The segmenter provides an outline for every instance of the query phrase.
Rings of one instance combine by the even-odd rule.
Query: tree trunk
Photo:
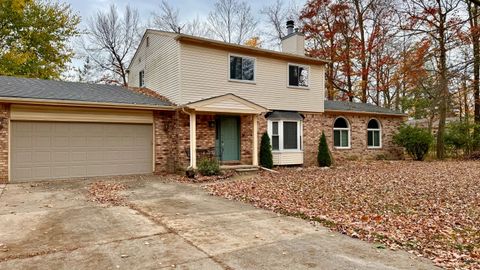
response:
[[[367,60],[366,53],[365,36],[364,21],[363,12],[360,6],[360,0],[354,0],[356,11],[358,18],[358,23],[360,35],[360,47],[361,75],[361,80],[360,84],[361,88],[361,102],[366,103],[367,101],[367,93],[368,79]]]
[[[439,19],[438,37],[439,37],[439,83],[439,122],[437,134],[437,146],[436,148],[437,152],[436,154],[438,159],[444,159],[445,155],[444,139],[445,133],[446,120],[447,108],[448,88],[447,59],[446,52],[447,54],[446,43],[446,30],[445,28],[446,14],[443,13],[441,6],[440,0],[437,1],[439,7],[438,11]]]
[[[474,120],[476,124],[480,124],[480,37],[479,20],[478,16],[480,15],[478,11],[478,7],[474,4],[469,3],[468,7],[470,28],[471,34],[473,54],[473,61],[474,59],[473,68],[473,74],[474,78],[473,83],[474,105]],[[480,128],[475,128],[474,134],[476,138],[480,137]],[[476,150],[480,149],[480,145],[477,143],[474,147],[475,151]]]

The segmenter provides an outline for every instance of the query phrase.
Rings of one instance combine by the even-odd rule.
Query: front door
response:
[[[240,161],[240,141],[239,130],[240,132],[239,123],[239,118],[232,116],[221,116],[217,118],[216,141],[216,150],[217,156],[220,161]]]

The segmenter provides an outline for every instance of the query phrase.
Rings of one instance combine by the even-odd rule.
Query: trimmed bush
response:
[[[433,135],[427,130],[422,128],[404,125],[399,128],[397,135],[396,133],[393,138],[395,143],[405,148],[408,154],[415,160],[421,161],[424,160],[430,149],[430,147],[434,140]]]
[[[322,134],[319,143],[317,161],[318,159],[318,165],[321,167],[330,167],[332,163],[331,158],[328,147],[326,139],[326,137],[323,131],[322,130]]]
[[[261,166],[269,169],[273,168],[273,161],[272,150],[271,146],[270,139],[267,133],[264,133],[261,138],[260,150],[259,157],[259,161]]]
[[[203,158],[205,159],[200,160],[199,164],[198,165],[198,171],[201,175],[206,176],[220,175],[220,166],[219,162],[215,159]]]

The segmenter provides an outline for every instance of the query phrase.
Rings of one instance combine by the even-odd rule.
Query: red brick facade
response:
[[[8,150],[9,145],[8,141],[9,127],[9,116],[10,118],[9,107],[11,107],[7,104],[0,104],[0,183],[4,183],[8,181],[8,154],[9,148]]]
[[[304,113],[303,132],[304,166],[315,166],[319,139],[322,131],[326,134],[328,144],[335,160],[349,159],[402,158],[403,150],[393,144],[393,135],[403,121],[402,117],[372,116],[364,114],[314,113]],[[175,111],[158,111],[154,112],[155,173],[161,173],[183,171],[189,166],[190,124],[189,115],[180,110]],[[216,120],[216,115],[201,114],[197,116],[196,122],[197,146],[197,163],[204,155],[215,156]],[[10,108],[9,104],[0,104],[0,182],[8,181],[8,143]],[[253,158],[253,129],[253,120],[254,116],[250,115],[239,116],[240,122],[240,164],[252,164]],[[341,150],[333,148],[333,122],[340,115],[349,121],[351,133],[351,148]],[[382,125],[382,149],[367,149],[367,127],[368,121],[373,118],[377,119]],[[267,130],[267,121],[264,115],[258,115],[258,150],[260,146],[261,137]]]
[[[339,161],[347,159],[375,159],[379,158],[396,159],[404,157],[402,149],[393,144],[393,135],[404,120],[400,117],[378,116],[373,117],[365,114],[346,114],[330,113],[304,113],[303,132],[304,166],[315,166],[320,135],[324,131],[326,135],[328,144],[335,161]],[[185,170],[189,165],[189,115],[180,111],[174,112],[155,112],[156,156],[156,173],[171,172]],[[215,115],[197,115],[197,163],[204,155],[215,156],[215,140],[216,130]],[[253,150],[253,115],[245,115],[240,117],[240,134],[241,164],[252,164]],[[336,118],[341,116],[349,121],[351,136],[351,147],[347,149],[334,149],[333,144],[333,124]],[[367,148],[367,125],[369,120],[374,118],[380,122],[382,129],[382,148],[376,149]],[[267,121],[262,114],[258,119],[258,142],[260,147],[261,136],[267,131]]]
[[[394,159],[398,159],[403,157],[403,150],[393,143],[393,136],[403,121],[402,117],[374,116],[363,114],[346,114],[326,112],[328,113],[310,114],[304,114],[304,162],[305,166],[312,166],[316,165],[316,161],[318,145],[321,133],[324,132],[326,136],[328,145],[331,151],[333,157],[336,161],[348,159],[375,159],[379,158]],[[342,117],[348,120],[350,125],[351,139],[351,147],[348,149],[337,149],[333,147],[333,126],[334,122],[337,117]],[[367,125],[370,119],[375,119],[379,121],[381,125],[382,141],[382,148],[376,149],[371,149],[367,147]]]

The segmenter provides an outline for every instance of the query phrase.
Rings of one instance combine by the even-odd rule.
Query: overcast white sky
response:
[[[98,11],[107,10],[113,2],[121,11],[128,4],[132,7],[138,9],[142,22],[146,25],[152,16],[152,12],[158,11],[162,0],[76,0],[59,0],[70,4],[72,10],[81,17],[80,29],[84,29],[89,18],[93,16]],[[179,10],[180,21],[183,22],[198,17],[205,19],[208,15],[209,11],[212,10],[215,2],[214,0],[167,0],[171,6],[178,8]],[[275,2],[277,0],[245,0],[251,6],[252,10],[258,18],[260,15],[260,10],[265,6]],[[303,5],[307,0],[283,0],[284,3],[294,2],[298,5]],[[81,67],[82,61],[78,59],[73,59],[73,67]]]

